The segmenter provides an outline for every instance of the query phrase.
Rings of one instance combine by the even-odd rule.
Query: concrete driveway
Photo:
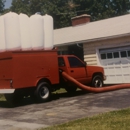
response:
[[[15,108],[9,108],[6,102],[4,101],[0,101],[0,130],[33,130],[38,129],[43,127],[44,128],[49,126],[64,123],[73,120],[86,117],[95,115],[101,113],[130,107],[130,89],[122,89],[124,90],[120,90],[109,92],[95,94],[93,93],[85,93],[81,91],[76,92],[76,94],[72,96],[67,95],[66,93],[62,94],[55,94],[52,101],[46,103],[38,104],[33,103],[29,98],[24,100],[22,104],[19,106]]]

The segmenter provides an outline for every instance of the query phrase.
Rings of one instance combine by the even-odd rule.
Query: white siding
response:
[[[121,37],[123,38],[113,39],[109,39],[101,41],[97,41],[89,43],[85,43],[83,44],[84,52],[84,61],[86,61],[88,65],[100,65],[99,63],[98,54],[98,50],[102,48],[108,48],[112,47],[125,46],[130,45],[130,37]]]

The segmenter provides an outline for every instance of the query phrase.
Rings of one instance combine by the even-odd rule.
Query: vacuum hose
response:
[[[95,88],[88,86],[82,84],[76,80],[72,77],[67,74],[66,72],[62,72],[62,74],[63,78],[64,78],[68,81],[74,84],[78,87],[84,90],[95,93],[99,93],[103,92],[112,91],[120,89],[123,89],[130,88],[130,84],[124,84],[109,86],[101,88]]]

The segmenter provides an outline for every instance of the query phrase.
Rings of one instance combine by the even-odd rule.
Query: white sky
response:
[[[10,7],[12,2],[12,0],[6,0],[5,5],[4,9],[5,7],[5,9]]]

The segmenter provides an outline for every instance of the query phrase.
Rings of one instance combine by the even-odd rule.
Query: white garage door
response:
[[[113,48],[105,49],[101,49],[99,50],[100,58],[99,56],[100,62],[100,64],[104,67],[105,73],[106,77],[107,75],[107,80],[104,82],[107,84],[124,83],[130,83],[130,46],[126,46],[128,47]]]

